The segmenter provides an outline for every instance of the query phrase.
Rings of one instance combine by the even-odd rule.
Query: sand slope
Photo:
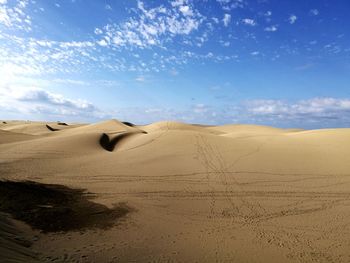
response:
[[[139,261],[170,262],[174,261],[193,262],[349,262],[350,204],[350,129],[334,129],[305,131],[248,125],[201,126],[174,122],[160,122],[143,126],[130,126],[116,120],[87,125],[59,125],[55,123],[36,123],[14,122],[0,125],[0,163],[1,179],[20,180],[31,180],[43,183],[51,183],[86,189],[96,194],[95,202],[111,207],[118,202],[125,202],[135,210],[113,228],[107,230],[93,229],[76,232],[41,234],[39,239],[33,243],[31,250],[41,253],[43,261],[46,256],[59,260],[89,262],[120,262]],[[51,131],[46,125],[59,130]]]

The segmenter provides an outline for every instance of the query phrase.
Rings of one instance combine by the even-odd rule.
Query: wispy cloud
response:
[[[49,118],[59,116],[69,118],[73,116],[77,116],[81,119],[92,118],[103,118],[107,115],[90,102],[82,99],[73,99],[67,98],[60,94],[48,91],[44,89],[30,86],[0,86],[0,107],[9,111],[19,114],[46,114]]]
[[[234,9],[241,8],[245,8],[247,5],[247,1],[245,0],[217,0],[217,1],[221,6],[224,11],[230,11]]]
[[[85,39],[74,38],[63,41],[59,41],[48,38],[39,39],[37,33],[30,32],[31,28],[38,30],[38,25],[32,25],[36,20],[27,15],[33,13],[31,8],[35,6],[37,12],[41,7],[35,1],[23,0],[17,0],[9,1],[1,0],[0,7],[0,25],[7,30],[0,30],[0,68],[7,71],[11,70],[21,74],[50,74],[61,73],[70,74],[82,71],[86,72],[99,70],[111,72],[122,71],[131,71],[146,74],[150,72],[167,72],[182,65],[199,63],[229,61],[237,61],[237,53],[242,52],[243,57],[250,54],[252,49],[258,49],[258,45],[249,49],[243,47],[255,45],[264,41],[259,34],[250,31],[263,29],[268,32],[274,32],[280,30],[279,24],[271,24],[272,12],[267,9],[259,13],[260,20],[254,19],[249,9],[248,1],[242,0],[218,0],[215,4],[221,6],[221,10],[213,16],[210,10],[206,14],[201,1],[183,0],[170,0],[159,3],[137,0],[132,7],[127,9],[128,15],[124,20],[113,20],[109,19],[107,24],[95,26]],[[288,55],[292,53],[301,52],[304,47],[295,44],[293,48],[281,48],[277,57],[273,51],[261,58],[278,58],[283,57],[283,52]],[[331,54],[345,53],[348,48],[331,43],[323,47],[323,54]],[[219,34],[221,30],[227,30],[227,37],[218,40],[215,36]],[[299,18],[292,14],[287,17],[289,23],[294,24]],[[26,34],[12,34],[13,29],[26,30]],[[315,15],[320,12],[316,9],[311,9],[310,14]],[[235,39],[239,39],[243,43],[234,46]],[[235,8],[244,9],[235,11],[235,15],[232,15]],[[220,49],[222,47],[226,47],[225,51]],[[103,4],[102,9],[107,7]]]
[[[141,72],[158,71],[167,71],[177,65],[188,63],[190,58],[185,51],[179,53],[167,47],[175,42],[185,43],[190,46],[201,46],[208,40],[209,24],[202,23],[207,19],[194,6],[191,1],[184,0],[182,1],[171,1],[167,4],[150,8],[142,1],[137,1],[137,7],[130,10],[132,14],[126,21],[108,24],[100,28],[96,27],[92,39],[86,40],[57,41],[48,39],[38,39],[34,37],[26,37],[14,35],[0,31],[1,48],[0,53],[0,67],[9,71],[8,67],[17,74],[42,74],[69,73],[78,72],[82,70],[87,71],[98,68],[110,71],[136,71]],[[20,27],[24,28],[27,24],[31,24],[30,20],[26,21],[26,8],[29,1],[18,0],[16,8],[12,10],[5,2],[0,7],[0,22],[10,29]],[[140,59],[130,59],[131,53],[124,51],[131,51],[135,55],[135,49],[141,52],[151,48],[158,49],[146,63]],[[193,55],[190,59],[215,59],[199,55]],[[196,36],[190,36],[197,31]]]
[[[339,121],[349,125],[350,119],[350,99],[341,99],[329,97],[327,98],[313,98],[305,100],[301,100],[294,103],[278,100],[257,100],[246,102],[245,109],[247,113],[253,116],[261,118],[274,118],[279,121],[283,120],[287,122],[290,121],[301,121],[301,123],[314,122],[318,122],[322,123],[325,119]]]
[[[350,99],[324,98],[313,98],[306,100],[301,100],[293,103],[280,100],[252,100],[239,104],[226,105],[225,108],[202,103],[198,103],[190,105],[186,108],[178,109],[157,107],[159,108],[121,108],[114,111],[117,118],[132,120],[138,123],[148,123],[163,120],[174,120],[192,123],[220,124],[229,123],[259,123],[287,127],[294,126],[307,128],[339,126],[339,122],[344,126],[350,125]]]
[[[254,19],[247,18],[243,18],[245,19],[242,19],[242,23],[246,25],[252,26],[256,26],[257,23],[256,22]]]
[[[297,18],[297,16],[295,15],[290,15],[288,19],[288,20],[290,24],[294,24],[296,22]]]
[[[31,17],[25,13],[25,10],[27,6],[29,1],[27,0],[23,0],[17,1],[15,5],[14,6],[10,6],[6,0],[2,0],[0,3],[0,25],[2,25],[8,28],[9,29],[17,29],[21,30],[30,31],[31,29]]]
[[[270,25],[272,26],[265,27],[264,31],[270,32],[274,32],[278,30],[278,26],[276,25]]]
[[[224,24],[224,25],[226,28],[229,24],[231,20],[231,15],[229,14],[224,14],[223,20],[222,20]]]
[[[83,120],[98,120],[104,118],[117,118],[123,120],[129,120],[134,122],[143,124],[163,120],[174,120],[192,123],[223,124],[221,123],[261,123],[273,125],[278,123],[279,126],[320,127],[326,127],[339,126],[339,122],[343,126],[350,125],[350,99],[346,98],[335,98],[331,97],[321,98],[313,98],[291,102],[280,100],[248,100],[243,103],[229,104],[224,107],[202,103],[195,103],[187,106],[180,109],[171,107],[139,107],[135,108],[125,107],[115,107],[108,110],[99,108],[92,103],[83,99],[69,98],[58,93],[49,91],[45,89],[31,86],[0,86],[0,107],[3,111],[11,112],[17,116],[39,116],[44,115],[46,119]],[[220,87],[214,86],[210,89],[217,92]]]
[[[310,15],[316,16],[319,15],[319,10],[317,9],[312,9],[309,11]]]
[[[98,30],[97,32],[104,35],[104,39],[109,45],[117,47],[127,47],[134,46],[140,48],[145,48],[151,46],[162,46],[167,42],[172,41],[175,36],[189,35],[193,31],[197,30],[205,18],[195,9],[191,6],[187,0],[182,1],[172,1],[171,4],[172,8],[168,8],[162,5],[154,8],[147,8],[144,2],[140,1],[137,2],[137,9],[136,16],[121,24],[109,24]]]

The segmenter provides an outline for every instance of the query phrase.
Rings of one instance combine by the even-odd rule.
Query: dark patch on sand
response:
[[[124,121],[123,123],[122,121],[123,124],[128,126],[133,127],[135,126],[133,123]]]
[[[54,128],[46,124],[46,127],[51,131],[59,131],[59,129]]]
[[[68,126],[68,124],[63,122],[57,122],[57,126],[58,125]]]
[[[106,133],[103,133],[101,136],[99,141],[101,146],[106,150],[112,152],[117,144],[119,142],[123,139],[131,135],[136,134],[134,133],[129,133],[125,132],[127,133],[123,133],[116,136],[111,139],[110,138]]]
[[[15,181],[0,181],[0,210],[7,213],[11,214],[14,218],[25,222],[34,228],[39,229],[45,232],[52,232],[78,230],[86,228],[108,228],[114,226],[117,219],[126,215],[131,210],[124,204],[120,204],[116,205],[111,209],[101,204],[95,203],[89,200],[94,195],[86,193],[83,189],[72,189],[62,185],[45,184],[29,181],[13,182]]]

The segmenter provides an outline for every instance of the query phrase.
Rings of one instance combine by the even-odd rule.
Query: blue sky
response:
[[[54,120],[88,122],[114,118],[142,124],[162,120],[174,120],[192,123],[220,124],[229,123],[251,123],[287,127],[317,128],[350,126],[350,2],[346,0],[178,0],[171,1],[92,0],[0,0],[0,119]]]

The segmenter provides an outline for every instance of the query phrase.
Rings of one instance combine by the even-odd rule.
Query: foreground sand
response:
[[[0,121],[0,179],[17,180],[28,180],[48,184],[59,184],[74,188],[83,188],[96,195],[93,201],[108,207],[122,202],[132,209],[126,216],[117,220],[114,226],[107,229],[87,228],[78,230],[45,233],[12,219],[6,214],[0,214],[0,252],[13,262],[33,261],[68,262],[350,262],[350,129],[300,130],[286,130],[269,127],[248,125],[203,126],[169,122],[161,122],[143,126],[129,126],[114,120],[88,125],[60,125],[53,123]],[[32,245],[21,246],[7,238],[10,234],[30,241]]]

